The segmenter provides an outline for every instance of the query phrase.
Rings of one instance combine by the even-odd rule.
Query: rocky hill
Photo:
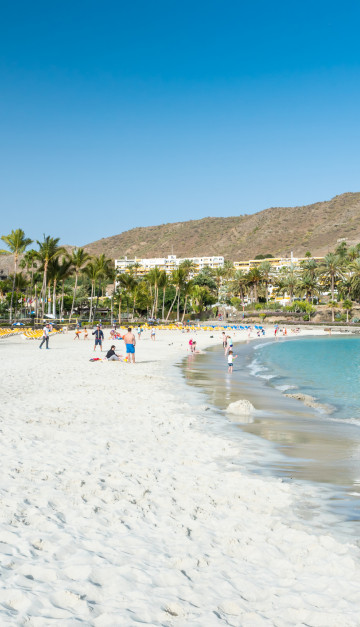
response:
[[[174,254],[180,257],[186,257],[208,255],[222,255],[231,261],[253,259],[256,255],[270,253],[274,256],[290,256],[291,251],[297,256],[302,256],[309,250],[313,256],[321,256],[334,249],[342,239],[349,245],[360,242],[360,193],[343,193],[330,200],[305,206],[286,208],[282,207],[270,208],[254,214],[222,218],[212,218],[137,228],[106,238],[96,241],[85,246],[88,252],[95,255],[105,253],[109,258],[160,257]],[[0,267],[6,274],[13,271],[13,256],[0,256]]]
[[[85,246],[89,253],[97,255],[104,252],[110,258],[130,257],[161,257],[172,253],[180,257],[186,257],[206,255],[223,255],[231,261],[253,258],[259,254],[271,253],[275,256],[289,256],[292,250],[295,256],[303,256],[307,250],[315,256],[321,256],[334,249],[340,240],[345,239],[349,245],[360,242],[360,193],[345,193],[328,201],[320,202],[311,205],[285,208],[281,207],[270,208],[254,214],[222,218],[205,218],[198,220],[165,224],[157,226],[136,228],[92,243]]]

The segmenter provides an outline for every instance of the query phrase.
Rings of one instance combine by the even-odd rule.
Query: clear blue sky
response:
[[[354,1],[186,0],[134,0],[130,2],[98,0],[18,0],[0,4],[0,189],[1,235],[21,226],[33,239],[41,239],[43,233],[60,236],[63,243],[80,245],[135,227],[209,216],[241,215],[273,206],[300,205],[326,199],[346,191],[360,191],[360,53],[359,40],[360,2]]]

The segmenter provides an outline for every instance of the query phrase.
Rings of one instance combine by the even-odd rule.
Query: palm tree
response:
[[[184,288],[184,292],[185,298],[183,314],[181,322],[182,322],[183,324],[186,313],[187,302],[189,297],[191,297],[194,288],[194,284],[192,280],[190,280],[185,283]]]
[[[272,268],[271,263],[267,260],[265,260],[260,263],[258,267],[261,275],[261,281],[264,285],[265,287],[265,291],[266,303],[268,303],[268,286],[270,282],[270,275]]]
[[[349,314],[352,309],[353,305],[351,300],[347,299],[345,299],[342,304],[344,310],[346,310],[347,320],[347,324],[349,321]]]
[[[180,266],[172,272],[171,278],[171,282],[175,287],[175,296],[173,301],[170,307],[167,315],[166,320],[167,321],[177,299],[177,318],[179,321],[180,297],[181,290],[186,280],[186,271]]]
[[[340,243],[335,250],[335,255],[337,255],[340,259],[341,261],[345,261],[348,253],[347,245],[345,241],[344,241]]]
[[[237,270],[235,273],[233,278],[231,282],[231,289],[234,295],[240,298],[244,303],[245,291],[246,293],[246,288],[248,284],[247,274],[246,274],[241,270]]]
[[[139,282],[137,282],[132,294],[135,294],[136,303],[136,307],[142,310],[146,310],[148,315],[152,306],[152,297],[150,293],[148,281],[143,280]]]
[[[93,300],[95,289],[95,285],[98,275],[99,270],[98,265],[94,259],[85,266],[84,270],[84,274],[89,278],[91,285],[90,305],[89,320],[89,324],[92,320],[93,304]]]
[[[118,321],[121,325],[121,309],[123,296],[129,292],[133,290],[137,282],[135,278],[131,274],[127,273],[121,273],[117,275],[117,286],[116,295],[118,299],[119,306],[118,313]]]
[[[214,269],[214,278],[216,283],[217,289],[217,299],[219,302],[220,296],[220,290],[222,282],[222,280],[224,276],[224,268],[222,267],[218,267]]]
[[[260,285],[262,278],[259,268],[255,267],[248,272],[247,277],[247,282],[249,286],[253,289],[254,299],[256,304],[258,301],[258,286]]]
[[[157,317],[158,301],[158,289],[159,281],[161,278],[161,272],[158,267],[155,267],[149,271],[146,278],[150,286],[154,288],[153,302],[152,309],[152,317]]]
[[[48,278],[49,292],[51,283],[53,287],[52,300],[53,310],[52,312],[53,318],[56,318],[56,291],[58,278],[59,264],[59,258],[55,258],[49,263],[48,270]],[[49,300],[49,307],[50,305],[50,298]]]
[[[318,266],[317,262],[314,258],[309,258],[305,261],[300,262],[300,266],[304,273],[305,273],[309,275],[313,278],[315,277]]]
[[[130,264],[128,267],[128,271],[133,275],[136,277],[138,276],[139,270],[141,267],[140,263],[136,262],[134,264]]]
[[[305,297],[308,302],[311,303],[313,296],[319,294],[319,289],[318,282],[315,276],[312,276],[310,273],[306,272],[300,278],[297,284],[296,289],[297,293],[301,294],[305,294]]]
[[[334,299],[335,284],[338,279],[343,277],[343,259],[339,255],[332,253],[328,253],[325,257],[319,269],[319,276],[330,282],[331,297],[332,302]]]
[[[38,319],[38,311],[39,307],[37,291],[38,285],[42,280],[42,274],[39,272],[35,272],[33,275],[34,292],[35,312],[35,318]]]
[[[23,229],[15,229],[17,230],[12,230],[10,234],[6,236],[4,235],[0,237],[7,246],[9,250],[0,250],[0,254],[8,255],[13,253],[14,257],[14,271],[12,288],[10,306],[10,324],[12,321],[13,299],[14,295],[17,270],[18,259],[20,254],[24,253],[26,249],[32,242],[31,238],[26,238]]]
[[[78,281],[79,274],[84,268],[86,264],[91,258],[89,254],[85,252],[84,248],[75,248],[72,252],[70,259],[72,265],[75,271],[75,281],[73,297],[69,319],[70,323],[74,310]]]
[[[95,263],[97,268],[97,280],[99,281],[98,288],[98,293],[96,303],[95,311],[98,306],[99,299],[99,295],[101,290],[101,282],[111,277],[112,271],[112,264],[111,259],[106,258],[105,254],[102,254],[94,258]],[[94,318],[95,314],[94,312]],[[94,295],[95,297],[95,292]]]
[[[359,255],[359,251],[357,247],[358,246],[352,246],[348,248],[347,253],[347,260],[350,261],[350,262],[355,260]]]
[[[282,269],[280,276],[278,280],[278,291],[284,295],[288,294],[290,299],[290,303],[292,303],[294,294],[298,286],[299,278],[295,267],[293,263],[290,266]]]
[[[35,271],[37,267],[36,260],[36,251],[33,249],[26,251],[22,260],[20,264],[21,267],[27,270],[28,274],[30,274],[30,286],[31,296],[32,294],[33,281],[34,269]]]
[[[162,305],[162,320],[164,320],[165,314],[164,315],[165,303],[165,295],[166,289],[168,282],[168,278],[166,273],[163,269],[160,274],[160,277],[158,283],[158,287],[163,290]]]
[[[193,308],[197,313],[201,314],[203,310],[205,305],[205,301],[206,301],[210,294],[210,290],[205,286],[193,285],[191,292],[191,299]]]
[[[359,257],[352,261],[348,266],[350,273],[349,279],[351,287],[351,292],[353,297],[359,300],[360,296],[360,259]]]
[[[338,306],[338,305],[337,301],[331,300],[330,301],[329,299],[328,304],[331,308],[332,318],[332,322],[334,322],[334,314],[335,310]]]
[[[47,289],[47,275],[49,263],[61,255],[65,254],[66,250],[62,247],[57,246],[61,238],[53,238],[44,234],[44,238],[43,242],[36,241],[39,247],[39,251],[36,251],[36,258],[40,260],[42,264],[43,276],[43,283],[41,292],[42,296],[42,317],[44,316],[45,306],[46,293]]]
[[[179,267],[183,268],[185,270],[186,274],[187,277],[195,272],[196,268],[196,266],[195,262],[190,259],[183,259],[185,260],[180,263]]]
[[[233,275],[235,271],[235,270],[234,266],[232,262],[228,260],[225,260],[223,267],[223,276],[228,279],[230,279]]]
[[[113,267],[109,268],[108,275],[109,280],[111,280],[113,284],[112,292],[111,297],[111,326],[113,323],[113,308],[114,298],[116,287],[117,268]]]
[[[60,310],[60,318],[63,319],[64,307],[64,288],[65,280],[69,278],[72,274],[73,268],[71,260],[65,256],[64,257],[61,263],[59,263],[57,271],[57,279],[61,284]]]

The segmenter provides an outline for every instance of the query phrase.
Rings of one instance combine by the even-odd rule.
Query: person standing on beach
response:
[[[226,355],[227,349],[227,337],[225,331],[223,331],[221,336],[224,350],[224,354]]]
[[[41,343],[39,347],[41,349],[44,343],[46,343],[46,349],[49,349],[49,345],[48,347],[49,341],[50,327],[49,323],[45,323],[47,324],[43,327],[43,334]]]
[[[126,354],[129,363],[135,363],[135,349],[136,341],[135,336],[132,332],[132,328],[130,327],[129,327],[127,332],[123,337],[124,342],[126,347]]]
[[[228,359],[228,372],[231,373],[233,372],[233,360],[237,358],[237,355],[233,355],[233,353],[232,349],[229,350]]]
[[[225,355],[231,350],[233,349],[233,341],[230,335],[226,336],[226,340]]]
[[[98,323],[96,330],[91,334],[96,336],[95,337],[94,351],[96,350],[96,346],[99,345],[100,347],[101,353],[102,351],[102,342],[104,338],[104,335],[102,330],[101,329],[99,324]]]

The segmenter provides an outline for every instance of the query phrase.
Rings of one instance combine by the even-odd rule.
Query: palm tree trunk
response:
[[[182,319],[181,321],[183,324],[185,316],[186,313],[186,309],[188,296],[186,293],[184,305],[184,309]]]
[[[95,282],[91,281],[91,290],[90,305],[89,322],[90,324],[92,320],[93,298],[93,291],[94,283]]]
[[[178,292],[177,310],[177,320],[179,320],[180,314],[180,288]]]
[[[57,283],[56,279],[54,279],[53,288],[53,314],[54,320],[56,317],[56,283]]]
[[[121,324],[121,304],[122,302],[121,295],[119,295],[119,301],[118,316],[118,320],[120,326]]]
[[[17,260],[15,261],[14,270],[14,274],[13,278],[12,289],[10,305],[10,323],[12,323],[13,315],[12,317],[13,305],[13,301],[15,289],[16,274],[17,266]]]
[[[48,263],[49,262],[45,261],[44,268],[43,282],[42,289],[42,317],[44,317],[45,309],[46,292],[47,284],[47,271]]]
[[[164,287],[163,289],[163,293],[162,310],[162,320],[164,320],[164,316],[165,302],[165,295],[166,287]]]
[[[177,296],[177,288],[176,291],[174,299],[170,307],[167,315],[166,320],[167,321],[172,310],[176,300]]]
[[[334,300],[334,275],[332,275],[331,278],[331,299]]]
[[[63,314],[64,296],[64,279],[62,282],[61,303],[60,310],[60,317],[61,319],[63,318]]]
[[[18,257],[17,253],[15,253],[14,258],[14,275],[13,280],[11,297],[10,306],[10,323],[12,323],[13,315],[12,317],[13,305],[13,301],[15,289],[15,285],[17,272],[17,267]]]
[[[150,296],[152,305],[151,306],[151,317],[155,316],[154,315],[154,311],[155,301],[153,298],[153,295],[152,286],[153,285],[149,284]]]
[[[157,318],[158,302],[158,288],[156,283],[155,285],[155,300],[154,313],[154,317]]]
[[[77,288],[78,276],[78,272],[76,269],[75,277],[75,281],[73,298],[70,315],[69,320],[69,322],[71,322],[71,318],[74,312],[75,301],[76,297]]]
[[[39,318],[38,317],[38,307],[37,290],[37,285],[35,282],[35,290],[34,294],[35,298],[35,319]]]

